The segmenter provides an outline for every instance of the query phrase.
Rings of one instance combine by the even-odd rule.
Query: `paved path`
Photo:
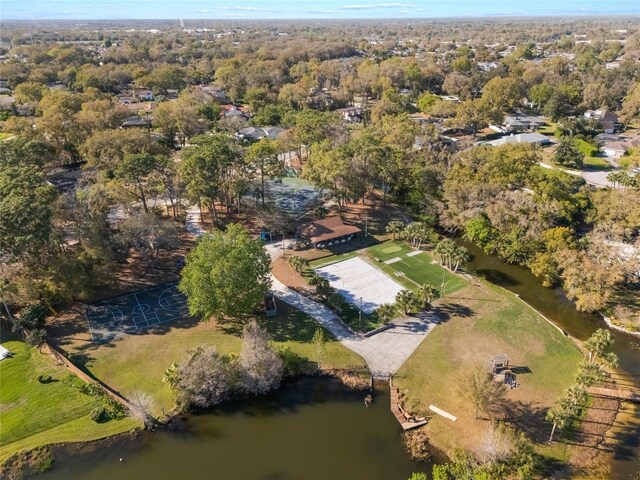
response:
[[[346,347],[363,357],[374,377],[386,379],[389,375],[395,373],[415,350],[437,323],[439,319],[426,315],[421,318],[407,317],[397,319],[392,323],[392,327],[369,337],[364,337],[354,333],[330,310],[325,306],[292,290],[283,284],[272,275],[272,289],[277,298],[309,315],[324,327]],[[273,260],[282,253],[282,242],[277,242],[266,245],[266,249]]]

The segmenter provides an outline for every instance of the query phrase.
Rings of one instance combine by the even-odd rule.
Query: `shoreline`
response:
[[[25,478],[35,478],[37,474],[42,473],[54,468],[57,461],[66,461],[79,454],[88,454],[118,444],[132,443],[132,445],[157,431],[180,431],[186,418],[198,415],[199,412],[182,412],[176,406],[160,419],[155,419],[154,426],[149,428],[138,427],[115,434],[93,440],[52,443],[17,452],[4,460],[0,465],[0,478],[11,480],[21,480]],[[370,388],[370,383],[362,377],[365,372],[354,369],[323,369],[310,373],[306,373],[287,379],[294,382],[301,379],[326,378],[328,377],[341,384],[343,388],[351,392],[364,392]],[[32,462],[34,457],[41,457],[42,461],[37,463]],[[227,406],[235,402],[225,402]],[[277,393],[279,389],[269,393]],[[366,373],[371,376],[367,368]]]

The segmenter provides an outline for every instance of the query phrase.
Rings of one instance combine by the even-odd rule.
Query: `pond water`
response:
[[[42,480],[56,479],[111,480],[115,478],[164,480],[191,479],[293,480],[297,479],[314,480],[351,480],[355,478],[401,480],[409,477],[412,472],[431,472],[431,464],[412,462],[402,447],[400,427],[389,410],[389,391],[384,385],[377,385],[373,405],[365,407],[363,400],[365,394],[349,391],[334,379],[319,377],[303,379],[286,385],[273,395],[214,410],[209,413],[186,418],[178,431],[161,431],[139,435],[130,440],[116,441],[108,445],[98,443],[66,458],[62,457],[51,471],[37,477]]]
[[[495,256],[488,255],[471,243],[457,240],[469,250],[473,257],[467,268],[472,271],[482,275],[489,280],[517,294],[525,301],[553,321],[570,335],[580,340],[585,340],[598,328],[607,328],[603,319],[598,316],[577,311],[574,304],[567,299],[562,290],[543,287],[540,281],[527,269],[519,266],[507,264]],[[607,444],[614,444],[614,460],[612,466],[612,479],[640,478],[640,406],[623,403],[623,412],[619,415],[614,428],[607,439]],[[611,330],[615,341],[612,349],[620,358],[620,367],[616,375],[618,383],[630,386],[640,387],[640,338]]]

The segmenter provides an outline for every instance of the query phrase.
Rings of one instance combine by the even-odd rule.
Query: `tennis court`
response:
[[[267,192],[269,197],[279,209],[288,214],[296,217],[304,214],[314,205],[318,198],[319,194],[318,190],[309,182],[302,179],[290,177],[285,177],[278,180],[271,180],[267,182]]]
[[[361,308],[364,313],[369,314],[376,310],[380,305],[386,303],[393,304],[397,293],[404,289],[401,285],[380,270],[358,257],[355,257],[344,261],[335,263],[316,269],[317,274],[328,280],[331,286],[349,302],[356,306],[360,306],[360,302],[362,302]]]
[[[160,325],[189,317],[188,309],[185,296],[177,288],[177,283],[163,285],[150,289],[118,296],[90,304],[86,306],[85,313],[91,334],[94,343],[104,343],[126,334],[134,334]]]

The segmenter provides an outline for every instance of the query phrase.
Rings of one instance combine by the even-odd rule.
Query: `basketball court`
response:
[[[361,308],[364,313],[369,314],[376,310],[382,304],[395,304],[396,293],[405,289],[383,272],[358,257],[331,264],[315,270],[318,274],[329,281],[330,285],[350,303]]]
[[[157,326],[189,317],[188,309],[185,296],[177,288],[177,283],[164,285],[147,290],[122,295],[90,304],[86,306],[85,313],[91,334],[93,343],[104,343],[126,334],[134,334]]]

